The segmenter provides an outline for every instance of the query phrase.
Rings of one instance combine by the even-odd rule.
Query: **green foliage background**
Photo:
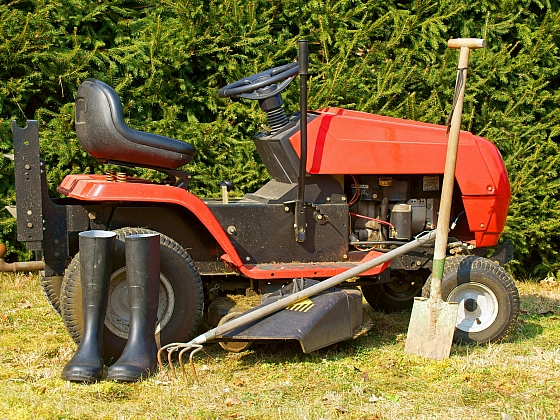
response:
[[[197,156],[188,168],[194,175],[193,189],[196,194],[216,195],[220,179],[232,179],[238,194],[254,190],[268,179],[250,138],[265,120],[255,103],[230,101],[217,98],[216,88],[250,74],[296,59],[298,39],[310,40],[310,108],[335,106],[435,123],[444,123],[453,96],[457,51],[445,48],[450,37],[485,37],[488,47],[471,54],[463,127],[494,142],[503,154],[510,177],[513,196],[504,237],[514,239],[517,259],[510,266],[520,276],[533,277],[559,273],[560,217],[558,186],[560,115],[558,46],[560,25],[559,1],[507,0],[497,1],[421,0],[415,1],[321,0],[243,0],[107,1],[70,0],[63,2],[13,0],[0,3],[0,148],[3,153],[13,153],[10,120],[39,119],[42,155],[47,164],[49,183],[55,187],[66,174],[103,170],[79,146],[73,131],[73,99],[78,86],[86,77],[96,77],[114,86],[122,99],[127,122],[133,127],[188,141],[197,148]],[[0,156],[0,206],[15,203],[12,161]],[[4,211],[0,212],[0,241],[22,259],[26,251],[15,241],[15,221]],[[297,110],[297,86],[293,83],[285,95],[287,110]]]

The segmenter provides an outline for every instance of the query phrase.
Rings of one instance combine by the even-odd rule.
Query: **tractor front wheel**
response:
[[[458,302],[459,306],[454,339],[458,341],[467,341],[479,343],[497,342],[504,339],[513,331],[518,317],[520,304],[518,291],[512,278],[503,267],[483,257],[471,256],[457,256],[447,258],[442,279],[442,299],[449,302]],[[431,280],[428,280],[424,288],[423,296],[428,298]]]
[[[160,275],[160,288],[156,335],[156,342],[161,346],[174,342],[187,342],[194,336],[199,325],[203,311],[203,287],[201,279],[191,257],[176,241],[160,233],[161,270]],[[113,271],[110,282],[107,312],[104,325],[103,340],[103,357],[105,361],[117,360],[126,345],[129,327],[129,313],[126,276],[125,253],[125,237],[135,234],[153,234],[158,232],[141,228],[122,228],[114,231],[117,234],[113,259]],[[61,313],[63,321],[73,340],[78,344],[83,334],[82,303],[82,294],[80,276],[80,254],[78,253],[72,260],[64,276],[61,289]]]
[[[241,341],[236,342],[232,341],[233,342],[218,342],[219,345],[225,350],[229,352],[238,353],[242,352],[249,349],[253,343],[252,341],[246,342],[239,342]],[[244,312],[231,312],[226,315],[219,321],[218,326],[222,325],[233,319],[243,315]]]
[[[414,272],[391,270],[391,282],[387,283],[373,285],[361,286],[362,292],[364,297],[370,306],[375,310],[389,313],[392,312],[411,309],[414,301],[414,297],[421,295],[424,283],[430,272],[429,270],[421,269]]]

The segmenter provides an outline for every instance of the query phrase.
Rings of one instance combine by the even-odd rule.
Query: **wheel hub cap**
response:
[[[453,289],[447,298],[448,302],[458,302],[458,306],[457,329],[471,333],[483,331],[492,325],[498,314],[498,301],[496,296],[492,290],[485,285],[478,283],[468,283],[457,286]]]
[[[398,281],[385,284],[382,284],[381,289],[385,295],[390,299],[397,302],[402,301],[402,302],[406,301],[411,300],[411,297],[416,296],[420,291],[422,286],[420,283],[412,282],[408,282]]]
[[[128,299],[128,289],[126,279],[126,266],[114,272],[111,277],[105,325],[112,333],[121,338],[127,339],[128,337],[130,314]],[[168,279],[160,272],[159,303],[157,317],[156,334],[160,332],[167,324],[172,316],[175,300],[173,289]]]
[[[465,310],[469,312],[475,312],[478,307],[478,306],[475,299],[470,298],[466,300],[464,306],[465,306]]]

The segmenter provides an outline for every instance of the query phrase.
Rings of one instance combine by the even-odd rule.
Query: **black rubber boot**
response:
[[[130,314],[128,341],[122,354],[115,364],[109,367],[107,379],[120,381],[131,382],[145,379],[156,370],[157,362],[157,350],[155,335],[159,297],[160,273],[160,238],[158,234],[138,234],[125,237],[126,274],[128,286],[128,294]]]
[[[111,262],[115,244],[116,233],[107,231],[94,230],[79,233],[80,266],[80,279],[82,291],[82,309],[84,329],[82,337],[76,353],[63,369],[61,376],[64,380],[83,382],[94,382],[100,380],[103,373],[102,346],[103,325],[106,313],[110,278],[112,270]]]

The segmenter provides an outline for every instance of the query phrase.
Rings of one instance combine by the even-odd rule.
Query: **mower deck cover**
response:
[[[262,319],[246,325],[216,338],[217,341],[239,341],[243,342],[263,340],[296,340],[300,342],[303,352],[308,353],[352,337],[355,330],[362,325],[362,295],[360,291],[355,289],[338,289],[332,288],[322,293],[295,303],[282,310]],[[318,283],[318,281],[309,279],[298,279],[276,292],[264,297],[259,305],[247,313],[277,301],[287,295],[292,294]]]

